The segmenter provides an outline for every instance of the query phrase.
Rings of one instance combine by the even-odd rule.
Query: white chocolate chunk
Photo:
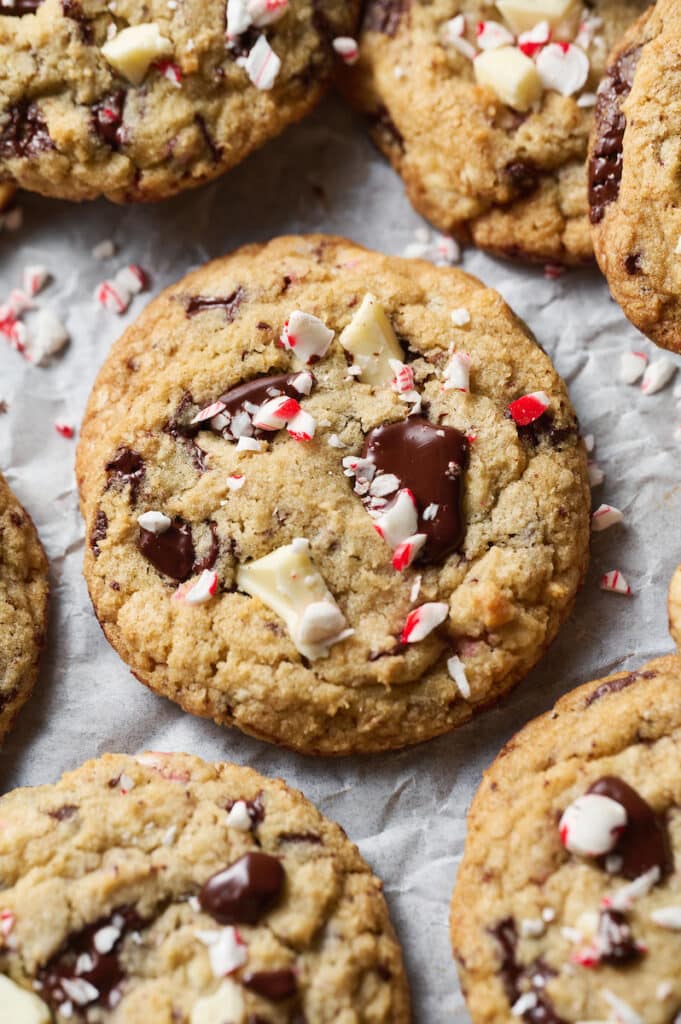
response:
[[[50,1011],[43,1001],[34,994],[18,986],[5,975],[0,974],[0,1011],[2,1019],[13,1024],[50,1024],[52,1019]]]
[[[115,70],[134,85],[140,85],[153,61],[160,57],[169,55],[173,51],[172,43],[161,35],[159,27],[156,23],[145,23],[125,28],[101,47],[102,55]]]
[[[241,590],[260,600],[284,620],[293,642],[300,653],[312,660],[328,656],[330,646],[347,636],[345,619],[321,575],[310,558],[308,541],[297,540],[290,544],[279,548],[259,560],[240,566],[237,575],[237,584]]]
[[[234,1024],[243,1024],[245,1017],[245,1008],[243,996],[241,990],[237,984],[226,978],[214,994],[200,999],[195,1004],[191,1013],[190,1024]]]
[[[516,110],[525,112],[542,96],[543,87],[535,63],[518,49],[510,46],[505,46],[498,49],[485,51],[476,58],[473,64],[477,83],[491,89],[501,101]]]
[[[251,831],[252,823],[246,802],[240,799],[234,803],[227,815],[227,826],[243,832]]]
[[[404,354],[383,307],[374,295],[367,293],[353,318],[340,335],[340,342],[343,348],[351,354],[360,370],[358,378],[361,382],[373,385],[383,385],[391,383],[395,377],[389,360],[398,360],[402,362]]]
[[[578,29],[582,4],[577,0],[496,0],[496,6],[516,35],[531,30],[538,22],[547,21],[553,30],[554,38],[565,39],[573,39]]]

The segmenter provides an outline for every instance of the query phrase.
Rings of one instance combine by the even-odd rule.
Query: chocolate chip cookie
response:
[[[311,109],[324,91],[334,64],[333,39],[353,32],[359,7],[358,0],[168,0],[118,0],[114,5],[101,0],[7,0],[0,4],[0,178],[44,194],[78,201],[104,195],[117,202],[157,200],[215,178]]]
[[[681,188],[678,181],[677,164],[680,74],[677,57],[681,30],[681,12],[677,4],[663,0],[633,26],[613,52],[599,96],[589,162],[590,209],[595,251],[612,293],[631,322],[660,346],[681,352]]]
[[[37,676],[39,658],[44,642],[47,623],[48,583],[48,566],[46,557],[32,521],[0,474],[0,741],[4,738],[31,692]]]
[[[401,747],[449,730],[503,694],[536,663],[570,610],[587,563],[589,495],[584,449],[566,389],[546,355],[497,293],[457,270],[380,255],[335,237],[283,237],[264,246],[250,246],[198,270],[159,296],[114,347],[94,386],[82,430],[77,469],[88,540],[84,570],[94,607],[106,635],[140,680],[190,711],[308,753],[335,754]]]
[[[647,6],[642,0],[598,0],[585,8],[576,0],[499,0],[498,4],[469,0],[369,0],[361,38],[359,63],[343,74],[345,90],[355,105],[369,117],[373,138],[403,178],[412,204],[437,227],[504,257],[577,264],[592,259],[584,165],[596,91],[608,52],[623,31]]]
[[[297,790],[233,764],[209,764],[189,755],[145,753],[138,756],[106,755],[65,775],[57,784],[13,791],[0,799],[0,873],[4,882],[0,903],[0,1005],[12,1024],[71,1024],[75,1021],[126,1024],[328,1024],[345,1021],[407,1024],[410,1018],[408,990],[399,946],[390,922],[380,883],[338,825],[326,820]]]
[[[678,885],[681,862],[681,657],[677,654],[656,659],[636,671],[614,675],[578,688],[560,700],[551,712],[529,724],[510,742],[486,774],[469,813],[467,842],[452,902],[451,932],[461,980],[474,1024],[515,1019],[533,1022],[621,1021],[660,1024],[676,1020],[681,1009],[681,980],[677,967],[681,951],[681,896]]]

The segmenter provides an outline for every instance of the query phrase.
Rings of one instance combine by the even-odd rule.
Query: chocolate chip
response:
[[[637,252],[627,256],[624,261],[624,266],[627,273],[633,276],[641,273],[641,269],[640,260],[641,254]]]
[[[642,797],[624,781],[614,776],[607,776],[597,780],[587,792],[605,796],[621,804],[627,812],[627,824],[619,836],[616,844],[609,857],[617,857],[622,862],[616,873],[633,880],[655,867],[659,868],[662,878],[673,872],[673,861],[666,826]]]
[[[115,481],[130,486],[130,496],[132,501],[137,501],[139,490],[145,475],[145,465],[142,456],[130,448],[121,447],[105,466],[109,486]]]
[[[214,163],[219,163],[222,158],[222,149],[215,141],[209,131],[204,117],[200,114],[195,114],[195,122],[210,152]]]
[[[108,529],[108,518],[106,514],[102,509],[98,509],[95,518],[93,527],[90,534],[90,545],[96,559],[101,554],[99,543],[106,538]]]
[[[517,928],[514,918],[508,917],[489,930],[499,945],[501,956],[499,972],[509,1004],[513,1006],[524,992],[532,992],[535,996],[534,1004],[523,1012],[522,1019],[531,1024],[566,1024],[556,1013],[551,1000],[545,990],[546,982],[555,976],[555,971],[540,958],[526,966],[521,965],[517,958]]]
[[[243,924],[256,924],[278,899],[284,883],[284,870],[279,860],[263,852],[250,852],[225,869],[210,877],[199,892],[199,900],[202,908],[222,925]]]
[[[310,832],[285,832],[279,834],[277,838],[278,845],[305,843],[316,845],[322,845],[322,839],[318,834]]]
[[[94,42],[91,23],[86,17],[80,4],[75,0],[62,0],[62,8],[64,16],[76,22],[79,27],[81,38],[86,44],[90,45]]]
[[[516,160],[508,163],[504,169],[513,187],[519,195],[524,196],[531,194],[537,187],[539,180],[539,173],[537,167],[530,161]]]
[[[436,427],[422,417],[412,416],[402,421],[377,428],[367,436],[362,455],[373,462],[378,470],[394,475],[400,480],[400,488],[411,489],[419,509],[417,532],[425,534],[427,538],[420,560],[424,562],[432,562],[441,560],[460,546],[464,538],[465,526],[462,513],[463,473],[468,461],[468,441],[462,433],[452,427]],[[424,518],[424,512],[430,506],[434,513],[430,518]],[[364,500],[366,505],[370,499],[368,494]]]
[[[382,149],[396,149],[402,154],[405,149],[404,138],[385,106],[382,106],[369,115],[369,124],[371,132],[378,146]]]
[[[657,673],[650,671],[644,671],[642,672],[635,672],[607,681],[596,688],[587,698],[584,704],[585,709],[608,694],[618,692],[632,685],[639,680],[656,678]]]
[[[599,89],[595,115],[595,143],[588,170],[590,214],[591,224],[597,224],[603,219],[606,207],[618,197],[622,173],[623,157],[622,153],[626,119],[620,108],[632,88],[635,71],[642,47],[638,46],[620,55],[609,68]]]
[[[179,582],[183,582],[191,576],[195,566],[195,552],[191,528],[188,524],[179,519],[166,530],[159,534],[140,528],[138,548],[144,557],[161,573]]]
[[[242,983],[245,987],[271,1001],[278,1002],[289,998],[295,994],[297,988],[296,977],[293,971],[288,969],[248,972],[242,976]]]
[[[56,809],[47,812],[50,817],[58,821],[70,820],[78,811],[78,805],[64,805]]]
[[[92,118],[93,128],[100,140],[114,150],[118,150],[124,141],[122,129],[124,107],[127,94],[121,89],[107,96],[92,107]]]
[[[578,433],[577,423],[561,428],[556,427],[551,411],[546,411],[542,415],[532,422],[526,425],[516,424],[517,433],[519,438],[535,447],[544,441],[548,443],[556,449],[566,441],[576,438]]]
[[[598,945],[601,962],[617,966],[629,963],[641,957],[641,950],[635,940],[630,926],[624,913],[614,910],[607,909],[600,912],[598,928]]]
[[[9,108],[9,117],[0,133],[0,156],[9,157],[25,158],[54,148],[45,120],[37,105],[23,101]]]
[[[186,316],[191,317],[210,309],[224,309],[227,323],[232,323],[236,318],[240,307],[246,296],[245,290],[241,286],[225,297],[192,296],[187,299],[185,306]]]
[[[409,7],[410,0],[369,0],[366,9],[364,24],[364,29],[383,33],[390,36],[395,36],[402,19]]]

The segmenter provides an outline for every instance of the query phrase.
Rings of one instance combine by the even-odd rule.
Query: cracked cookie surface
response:
[[[37,677],[39,657],[44,643],[47,624],[48,580],[48,566],[46,557],[31,519],[11,491],[0,473],[0,741],[7,734],[21,708],[29,696]]]
[[[106,755],[67,774],[56,784],[14,791],[0,798],[0,872],[4,881],[0,904],[0,974],[25,991],[34,991],[61,1024],[84,1021],[94,1024],[246,1024],[407,1023],[410,1019],[408,991],[400,952],[379,882],[341,828],[323,817],[299,792],[246,768],[228,764],[209,764],[189,755],[145,753],[138,756]]]
[[[565,386],[539,345],[496,293],[460,271],[379,255],[337,237],[287,237],[238,251],[191,274],[157,298],[114,347],[91,392],[78,450],[77,473],[88,539],[84,570],[95,610],[108,638],[139,679],[192,712],[308,753],[348,753],[401,747],[450,730],[502,695],[536,663],[569,612],[587,563],[590,503],[585,454]],[[312,559],[302,573],[322,603],[297,619],[277,595],[262,589],[264,576],[294,559]],[[305,441],[305,429],[254,430],[243,410],[260,421],[267,386],[281,392],[296,375],[306,377],[308,394],[281,394],[273,403],[299,405],[313,437]],[[402,358],[392,364],[410,390],[398,392],[398,379],[369,384],[360,375],[388,366],[348,352],[361,336],[360,320],[368,330],[390,332]],[[279,341],[301,312],[318,318],[315,329],[329,349],[307,365]],[[314,644],[327,622],[338,631],[325,651],[308,651],[302,633]],[[536,393],[543,397],[525,425],[514,403]],[[376,468],[376,481],[362,480],[361,467]],[[224,425],[228,414],[232,430],[251,433],[237,441]],[[244,386],[255,401],[244,405]]]
[[[584,165],[593,113],[592,106],[581,105],[580,94],[590,104],[603,72],[608,51],[631,21],[646,8],[642,0],[599,0],[583,10],[590,29],[575,36],[588,59],[589,71],[579,96],[548,89],[530,109],[520,112],[504,104],[490,89],[476,84],[472,58],[477,46],[476,25],[486,21],[505,22],[496,4],[471,0],[371,0],[361,36],[360,62],[341,76],[350,100],[369,117],[373,138],[403,178],[410,199],[416,209],[441,230],[452,233],[494,253],[511,258],[578,264],[592,259]],[[457,43],[470,46],[471,54],[462,53],[447,37],[447,25],[460,14],[466,18],[466,31]]]
[[[228,25],[226,0],[184,0],[170,5],[164,0],[118,0],[113,7],[102,0],[47,0],[33,5],[14,0],[0,9],[0,177],[40,193],[78,201],[104,195],[117,202],[157,200],[218,176],[311,109],[325,90],[333,65],[332,38],[353,33],[358,7],[356,0],[292,0],[269,6],[256,0],[234,6],[250,12]],[[114,48],[110,61],[105,55],[115,32],[124,56]],[[267,76],[282,61],[272,82]],[[128,36],[142,28],[142,39]]]
[[[485,775],[468,815],[468,839],[452,902],[451,932],[460,978],[474,1024],[519,1020],[561,1022],[616,1019],[661,1024],[677,1019],[681,1004],[681,983],[676,965],[681,954],[681,784],[681,659],[678,654],[657,659],[632,672],[618,674],[580,687],[562,698],[551,712],[529,724],[510,741]]]

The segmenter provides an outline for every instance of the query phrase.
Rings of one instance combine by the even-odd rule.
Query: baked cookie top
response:
[[[611,55],[608,70],[599,96],[589,162],[591,220],[596,255],[613,295],[630,321],[659,345],[681,352],[681,188],[678,177],[681,70],[677,59],[681,32],[681,11],[676,3],[662,0],[630,29]]]
[[[354,31],[359,0],[182,0],[176,4],[161,0],[117,0],[113,5],[102,0],[11,0],[0,5],[0,177],[47,195],[76,200],[105,196],[117,202],[160,199],[216,177],[312,108],[324,90],[333,65],[332,39]]]
[[[587,562],[589,494],[584,451],[566,389],[545,353],[498,295],[461,271],[376,254],[337,237],[288,237],[244,249],[199,269],[163,293],[115,345],[95,384],[84,420],[76,467],[89,540],[84,570],[97,616],[112,643],[141,681],[193,712],[309,753],[346,753],[400,747],[449,730],[507,691],[540,658],[571,606]]]
[[[339,1022],[406,1024],[410,1018],[408,990],[400,950],[391,926],[380,883],[340,827],[324,818],[299,792],[251,770],[229,764],[209,764],[189,755],[146,753],[138,756],[106,755],[65,775],[57,784],[16,790],[0,798],[0,876],[0,1003],[13,1024],[71,1024],[75,1021],[123,1024],[329,1024]]]
[[[44,643],[47,621],[48,583],[48,562],[33,524],[0,473],[0,742],[10,729],[20,709],[29,696],[37,677],[39,656]]]
[[[514,258],[577,264],[592,258],[584,166],[595,91],[605,66],[606,54],[628,24],[647,6],[642,0],[597,0],[586,8],[576,0],[552,0],[543,4],[524,0],[501,0],[498,4],[466,0],[369,0],[361,40],[359,64],[342,75],[348,96],[370,119],[373,137],[402,176],[413,205],[434,224],[495,253]]]
[[[681,978],[677,969],[681,950],[681,657],[673,654],[648,663],[638,671],[619,674],[582,686],[561,699],[552,711],[528,725],[510,741],[485,776],[469,813],[467,842],[454,893],[451,920],[452,942],[473,1023],[518,1020],[529,1022],[625,1021],[664,1024],[677,1019],[681,1004]]]

